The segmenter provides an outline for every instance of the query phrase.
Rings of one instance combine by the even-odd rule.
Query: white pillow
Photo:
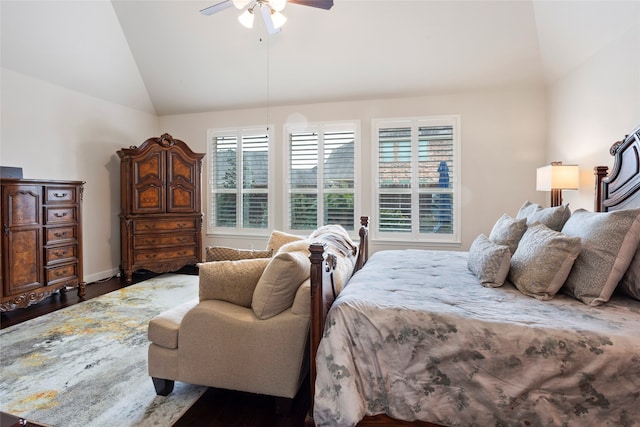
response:
[[[581,246],[580,238],[567,236],[559,232],[555,231],[540,223],[535,223],[528,227],[511,259],[511,267],[509,273],[509,280],[524,294],[542,300],[549,300],[560,290],[570,272],[576,258],[580,252]]]
[[[498,287],[502,286],[507,276],[510,267],[511,253],[507,245],[499,245],[491,241],[482,233],[475,239],[470,248],[468,255],[468,267],[485,287]]]
[[[570,217],[571,213],[568,205],[563,205],[554,207],[544,208],[540,205],[526,201],[518,211],[516,218],[527,218],[527,225],[530,225],[536,222],[539,222],[556,231],[561,231],[563,226]]]
[[[583,209],[579,209],[573,213],[563,228],[563,233],[572,236],[576,236],[582,238],[582,249],[568,278],[564,288],[567,293],[591,306],[597,306],[609,300],[615,289],[628,268],[640,242],[640,209],[631,209],[608,212],[589,212]]]
[[[519,218],[515,219],[506,214],[503,214],[494,225],[489,235],[489,240],[499,245],[507,245],[512,255],[514,253],[527,227],[527,218]]]

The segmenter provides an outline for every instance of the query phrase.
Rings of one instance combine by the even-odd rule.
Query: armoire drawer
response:
[[[196,258],[196,248],[193,246],[185,246],[183,247],[174,247],[161,249],[139,250],[134,253],[134,263],[144,263],[157,261],[160,262],[167,262],[175,259],[188,258]]]
[[[133,231],[137,234],[141,233],[158,232],[184,231],[196,229],[196,220],[192,218],[186,219],[155,220],[137,220],[134,222]]]
[[[56,208],[46,207],[45,210],[45,214],[46,224],[69,223],[73,223],[77,222],[77,212],[76,207],[70,206],[72,207],[54,207]]]
[[[196,243],[196,237],[195,233],[182,233],[180,234],[148,234],[134,235],[133,240],[133,246],[135,250],[146,248],[154,248],[166,246],[193,245]]]
[[[45,249],[45,265],[49,265],[56,264],[63,262],[77,259],[77,245],[73,244],[70,245],[48,248]]]
[[[59,284],[63,282],[70,282],[69,286],[77,284],[78,275],[77,272],[77,263],[72,263],[54,267],[46,267],[46,277],[47,285]]]
[[[45,239],[45,245],[76,241],[77,237],[77,227],[74,225],[70,226],[56,227],[50,227],[46,228]]]

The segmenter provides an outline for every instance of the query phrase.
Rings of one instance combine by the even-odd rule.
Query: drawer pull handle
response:
[[[147,240],[146,239],[145,244],[149,245],[150,244],[154,244],[157,242],[154,240]]]
[[[146,229],[154,229],[155,227],[155,225],[153,224],[145,224],[144,227]]]
[[[56,233],[55,231],[54,236],[59,237],[65,237],[67,236],[67,232],[61,232],[63,233],[57,232]]]
[[[57,257],[61,257],[67,254],[65,253],[67,252],[60,252],[56,251],[52,253]]]
[[[65,272],[63,271],[54,271],[54,275],[57,277],[61,277],[65,276]]]
[[[151,259],[152,259],[156,258],[156,254],[148,254],[147,253],[146,258]]]
[[[53,214],[55,215],[54,216],[59,218],[63,218],[63,217],[67,216],[68,213],[66,212],[61,213],[57,212]]]
[[[61,198],[62,198],[66,197],[68,193],[53,193],[54,197]]]

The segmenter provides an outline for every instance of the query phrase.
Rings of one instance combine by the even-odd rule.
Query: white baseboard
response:
[[[111,278],[111,277],[120,275],[120,271],[118,267],[113,269],[104,271],[96,273],[84,275],[84,281],[89,284]]]

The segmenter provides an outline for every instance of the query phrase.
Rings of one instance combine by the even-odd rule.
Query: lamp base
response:
[[[562,190],[560,189],[551,189],[551,207],[554,207],[562,205]]]

